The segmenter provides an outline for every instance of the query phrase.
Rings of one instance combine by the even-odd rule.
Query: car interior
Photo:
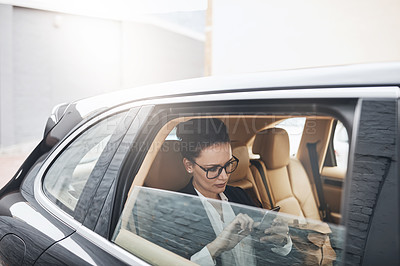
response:
[[[239,164],[235,172],[230,175],[229,185],[239,187],[245,190],[253,200],[256,205],[265,209],[271,209],[276,206],[280,206],[280,212],[298,217],[320,221],[327,221],[321,211],[319,200],[321,199],[313,177],[312,165],[306,143],[314,143],[318,170],[321,175],[323,193],[330,219],[329,223],[340,224],[341,214],[340,215],[343,185],[347,169],[347,162],[339,166],[336,162],[336,155],[340,155],[334,148],[334,137],[338,122],[335,118],[328,116],[294,116],[284,115],[280,116],[262,115],[230,115],[228,116],[207,116],[219,118],[226,124],[230,136],[233,155],[239,159]],[[167,122],[156,135],[139,170],[136,175],[129,192],[131,194],[135,186],[153,188],[170,191],[178,191],[188,184],[190,177],[183,165],[179,147],[180,143],[175,134],[175,128],[180,123],[199,116],[180,117]],[[144,239],[122,229],[116,237],[115,242],[128,250]],[[140,252],[135,250],[136,254],[144,257],[154,251],[155,246],[148,242],[147,249]],[[124,217],[124,212],[121,219],[124,224],[133,217]],[[340,154],[348,155],[348,145],[346,149],[341,149]],[[125,209],[132,209],[134,206],[125,206]],[[175,260],[177,254],[170,254]]]
[[[302,217],[321,220],[319,209],[318,195],[314,180],[307,148],[307,143],[317,143],[318,164],[323,181],[324,198],[330,209],[330,214],[334,223],[340,223],[340,216],[341,197],[346,168],[335,165],[327,165],[325,161],[329,150],[336,123],[334,118],[322,116],[305,117],[304,129],[300,127],[300,139],[296,156],[290,156],[290,137],[287,131],[278,125],[282,122],[295,117],[283,116],[264,116],[260,117],[252,116],[222,116],[218,117],[226,124],[230,135],[233,154],[239,159],[239,166],[230,176],[229,185],[240,187],[249,193],[255,202],[267,210],[275,206],[280,206],[282,212]],[[173,137],[173,130],[178,123],[195,117],[187,117],[173,120],[166,124],[157,135],[132,185],[144,186],[168,190],[177,191],[184,187],[190,179],[183,166],[182,157],[179,151],[179,140]]]

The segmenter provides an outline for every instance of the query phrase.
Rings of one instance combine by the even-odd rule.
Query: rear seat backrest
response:
[[[290,147],[288,134],[284,129],[276,128],[271,128],[257,133],[253,146],[253,153],[260,155],[260,163],[264,165],[266,170],[265,174],[274,206],[281,206],[281,212],[292,214],[298,216],[320,220],[318,209],[313,195],[308,177],[301,163],[296,158],[290,158]],[[260,179],[260,174],[255,174],[256,179]],[[269,199],[262,199],[263,203]],[[261,182],[263,181],[258,180],[257,185]]]
[[[239,163],[237,169],[231,174],[228,182],[230,186],[240,187],[246,191],[251,197],[256,204],[260,202],[260,196],[257,189],[255,181],[250,169],[250,161],[249,156],[248,149],[246,145],[238,142],[232,142],[232,149],[233,155],[239,159]]]
[[[149,172],[144,182],[145,186],[162,189],[177,191],[186,186],[190,179],[190,175],[186,171],[183,165],[182,158],[179,147],[180,143],[178,140],[166,140],[163,144],[153,162]],[[230,176],[229,185],[239,187],[245,190],[251,197],[256,204],[260,202],[260,196],[256,187],[256,183],[250,170],[250,161],[247,146],[238,142],[232,142],[232,148],[233,154],[240,160],[237,169]]]
[[[190,176],[185,169],[183,163],[183,159],[180,152],[180,142],[177,140],[166,140],[163,144],[161,148],[153,162],[149,172],[144,182],[144,185],[150,187],[175,191],[177,191],[181,189],[187,185],[190,179]]]

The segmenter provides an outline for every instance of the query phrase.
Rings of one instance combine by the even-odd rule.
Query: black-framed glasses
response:
[[[194,161],[192,162],[194,163],[202,169],[202,170],[206,172],[206,177],[209,179],[214,179],[218,177],[222,172],[223,169],[225,169],[226,174],[229,174],[235,171],[237,168],[239,161],[239,159],[234,156],[223,166],[217,165],[209,168],[205,168],[198,164]]]

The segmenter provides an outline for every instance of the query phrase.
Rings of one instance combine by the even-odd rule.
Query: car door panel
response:
[[[26,247],[25,243],[21,238],[14,234],[7,234],[1,239],[0,240],[0,264],[3,265],[22,265],[25,255],[26,251]]]
[[[88,240],[77,233],[74,233],[73,235],[53,245],[42,254],[35,264],[36,265],[106,265],[104,266],[113,265],[130,265],[115,257],[94,243]]]

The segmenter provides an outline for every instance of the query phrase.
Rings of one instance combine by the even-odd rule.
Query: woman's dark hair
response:
[[[177,131],[176,135],[181,141],[180,149],[183,157],[191,161],[198,157],[200,153],[203,149],[219,143],[230,143],[230,139],[227,130],[226,126],[220,119],[214,118],[201,118],[199,119],[192,119],[188,121],[181,123],[177,126]]]

